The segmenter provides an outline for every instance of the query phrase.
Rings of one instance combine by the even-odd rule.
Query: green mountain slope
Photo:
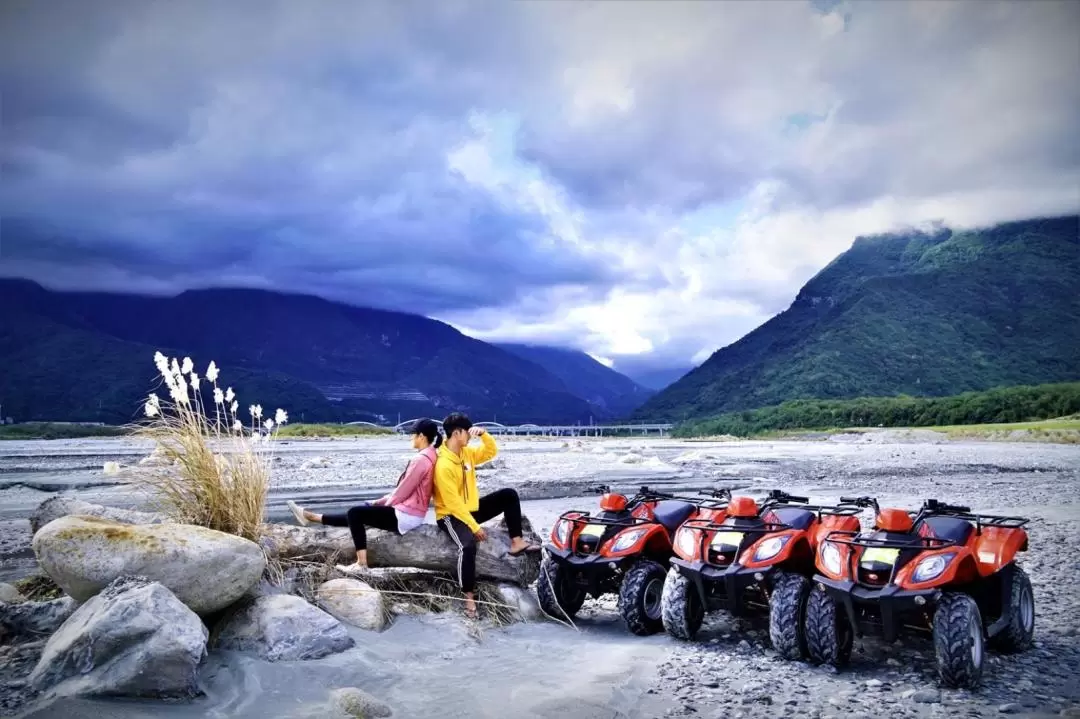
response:
[[[639,385],[629,378],[604,365],[583,352],[548,346],[508,343],[500,343],[495,346],[539,365],[564,382],[567,388],[577,396],[584,398],[597,408],[599,413],[619,417],[626,415],[646,401],[655,392]]]
[[[682,420],[771,405],[802,398],[846,398],[896,395],[941,396],[1001,386],[1080,380],[1080,217],[1071,216],[1009,223],[976,231],[923,233],[863,237],[806,284],[789,308],[738,341],[714,353],[706,362],[635,410],[638,418]]]
[[[598,408],[568,389],[563,381],[535,363],[465,335],[446,324],[419,316],[349,306],[313,297],[252,290],[201,290],[170,297],[54,292],[25,281],[0,281],[0,305],[6,308],[0,320],[0,400],[6,414],[17,419],[128,421],[153,380],[152,355],[158,349],[177,356],[189,355],[201,364],[215,360],[230,383],[246,382],[265,391],[241,395],[244,400],[287,408],[295,421],[405,420],[419,416],[441,417],[453,410],[467,411],[478,420],[496,419],[506,423],[587,423],[598,416]]]

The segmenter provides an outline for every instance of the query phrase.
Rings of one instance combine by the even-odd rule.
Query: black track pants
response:
[[[468,592],[475,592],[475,565],[477,546],[475,537],[471,529],[462,521],[449,515],[439,520],[438,524],[458,546],[459,554],[457,571],[462,590]],[[522,518],[519,497],[514,489],[504,488],[480,498],[478,510],[470,513],[477,523],[489,521],[501,514],[505,515],[509,536],[513,538],[522,536]]]
[[[322,515],[322,524],[332,526],[345,527],[349,528],[357,551],[366,550],[366,527],[398,532],[398,526],[397,517],[394,508],[387,506],[364,505],[350,508],[346,513]]]

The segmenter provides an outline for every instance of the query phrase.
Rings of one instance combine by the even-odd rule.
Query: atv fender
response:
[[[766,535],[746,549],[741,555],[739,561],[745,568],[757,569],[779,565],[787,561],[794,556],[810,556],[810,546],[807,534],[804,530],[793,529]],[[754,562],[754,554],[759,546],[770,538],[787,538],[779,553],[772,557],[758,562]]]
[[[1019,551],[1027,551],[1028,537],[1026,531],[1021,528],[983,527],[980,535],[976,537],[973,553],[979,574],[984,578],[993,575],[1012,562]]]
[[[647,548],[653,553],[662,554],[671,546],[667,537],[666,530],[659,524],[630,527],[622,530],[605,543],[600,552],[606,557],[617,558],[622,558],[632,555],[641,554]],[[631,532],[637,532],[641,534],[631,546],[617,552],[612,549],[619,537]]]
[[[966,583],[977,578],[977,572],[971,550],[965,547],[950,546],[939,549],[921,552],[897,571],[895,583],[903,589],[910,590],[919,590],[938,587],[945,587],[949,585]],[[943,572],[932,579],[921,582],[915,582],[913,578],[916,569],[922,562],[936,555],[951,556]]]

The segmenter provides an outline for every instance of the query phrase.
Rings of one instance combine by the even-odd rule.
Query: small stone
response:
[[[878,688],[882,687],[884,683],[880,680],[876,679],[870,679],[865,682],[866,686],[870,688]]]
[[[744,639],[739,642],[738,648],[745,651],[751,648],[749,642]]]
[[[1018,703],[1007,703],[998,706],[998,712],[1008,714],[1018,713],[1022,710],[1022,706]]]
[[[928,704],[933,704],[940,703],[941,699],[941,695],[940,691],[931,689],[924,689],[922,690],[916,690],[911,698],[915,703]]]
[[[10,584],[4,583],[0,583],[0,603],[6,603],[13,604],[25,602],[26,598],[19,592],[17,588]]]
[[[886,665],[892,667],[901,667],[902,663],[898,660],[894,658],[888,658],[886,661]]]

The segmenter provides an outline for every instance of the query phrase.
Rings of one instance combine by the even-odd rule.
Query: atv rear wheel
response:
[[[782,658],[790,660],[803,660],[809,656],[807,646],[804,618],[812,584],[808,578],[801,575],[780,571],[775,576],[770,603],[769,632],[773,648]]]
[[[561,620],[573,617],[580,609],[586,598],[586,589],[574,585],[571,568],[546,556],[541,563],[537,586],[537,595],[541,609],[550,617]]]
[[[941,682],[947,687],[973,689],[980,684],[983,667],[984,641],[982,619],[977,603],[968,595],[961,593],[945,593],[939,602],[933,621],[933,638]]]
[[[841,616],[839,609],[823,588],[814,585],[808,596],[805,617],[805,632],[808,654],[812,662],[829,664],[838,667],[843,666],[849,661],[853,643],[853,631],[846,618]]]
[[[661,606],[664,582],[666,574],[663,566],[651,560],[642,559],[635,563],[623,578],[619,595],[619,610],[628,628],[633,634],[641,636],[653,634],[663,629]]]
[[[1009,622],[1005,629],[989,640],[990,646],[1005,653],[1011,653],[1023,651],[1031,647],[1033,642],[1035,615],[1033,592],[1030,581],[1023,569],[1014,563],[1010,563],[1003,570],[1005,582],[1011,579],[1011,591],[1007,605],[1002,607],[1002,616],[1009,616]]]
[[[702,625],[705,612],[698,591],[690,579],[671,568],[668,573],[664,582],[661,600],[662,623],[668,634],[675,638],[687,640],[692,639]]]

